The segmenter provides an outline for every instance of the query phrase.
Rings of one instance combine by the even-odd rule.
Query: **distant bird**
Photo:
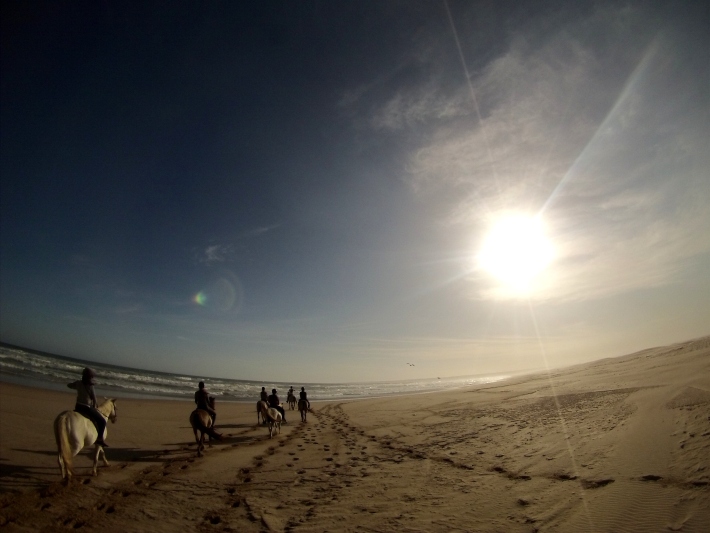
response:
[[[410,366],[416,366],[414,364],[410,363],[405,363]]]

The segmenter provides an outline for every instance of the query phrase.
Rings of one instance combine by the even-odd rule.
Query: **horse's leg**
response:
[[[63,479],[67,478],[67,471],[65,467],[64,461],[60,452],[58,455],[58,462],[60,467],[62,478]]]
[[[203,439],[204,441],[204,432],[201,432],[200,437],[198,443],[198,447],[197,451],[198,457],[202,457],[202,451],[204,448]]]
[[[102,447],[100,447],[100,454],[104,464],[104,466],[108,467],[110,464],[106,457],[105,449]]]
[[[93,476],[97,476],[97,470],[99,458],[99,456],[102,450],[102,448],[99,444],[95,444],[94,456],[92,474],[93,472]]]

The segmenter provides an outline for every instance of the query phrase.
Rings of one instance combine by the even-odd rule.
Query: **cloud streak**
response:
[[[209,266],[215,264],[235,261],[240,251],[244,249],[245,242],[263,235],[280,227],[280,223],[271,225],[261,226],[246,230],[238,234],[235,238],[235,242],[231,243],[216,243],[210,244],[196,251],[195,254],[197,262]]]

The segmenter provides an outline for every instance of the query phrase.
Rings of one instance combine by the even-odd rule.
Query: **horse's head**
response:
[[[111,422],[111,423],[115,424],[118,417],[118,412],[116,409],[116,398],[105,398],[106,401],[99,407],[99,411],[103,412]]]

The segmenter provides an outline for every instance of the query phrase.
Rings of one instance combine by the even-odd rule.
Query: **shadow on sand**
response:
[[[29,489],[39,489],[47,486],[47,477],[55,473],[60,476],[59,467],[40,467],[27,465],[9,464],[6,459],[0,458],[0,493],[20,492]],[[197,447],[194,440],[163,444],[166,448],[161,450],[149,449],[140,449],[128,447],[110,447],[105,449],[108,460],[113,463],[144,463],[169,462],[188,452],[193,453]],[[253,444],[264,439],[265,435],[242,435],[232,436],[225,434],[223,440],[212,440],[212,446],[217,448],[230,447]],[[54,449],[40,450],[12,449],[16,451],[54,457],[58,452]],[[94,450],[92,446],[83,449],[77,457],[83,457],[90,460]],[[253,427],[247,424],[239,424],[232,427],[238,428]],[[80,477],[84,465],[79,465],[79,470],[74,474]],[[217,428],[218,430],[230,427],[226,425]]]

